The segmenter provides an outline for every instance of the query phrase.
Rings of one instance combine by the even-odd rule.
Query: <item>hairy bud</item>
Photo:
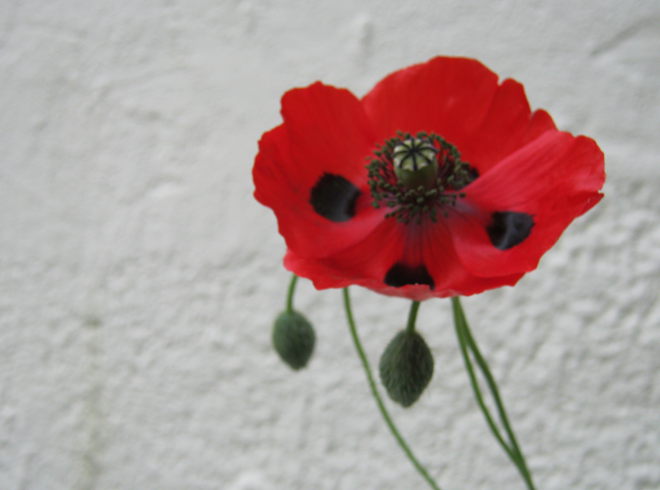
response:
[[[422,336],[416,332],[400,331],[392,340],[386,348],[380,360],[379,368],[381,380],[391,399],[405,407],[411,406],[420,396],[432,378],[434,363],[430,350]]]
[[[272,335],[273,346],[283,361],[289,365],[293,370],[298,370],[306,366],[313,352],[315,341],[315,332],[310,322],[301,314],[295,311],[285,311],[278,316],[275,322]]]

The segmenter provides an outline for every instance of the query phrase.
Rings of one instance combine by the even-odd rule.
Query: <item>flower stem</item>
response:
[[[288,290],[286,301],[286,310],[289,314],[293,312],[293,299],[298,278],[298,276],[292,273],[292,277],[289,285]]]
[[[379,410],[387,425],[399,445],[415,468],[420,474],[434,490],[441,490],[437,484],[429,474],[425,467],[417,460],[412,451],[397,428],[387,410],[378,390],[369,362],[363,348],[357,332],[355,321],[353,316],[349,292],[348,288],[343,288],[343,301],[350,332],[357,352],[365,372],[371,391]],[[414,301],[411,309],[410,316],[416,315],[419,304],[415,306]]]
[[[409,334],[414,332],[415,328],[417,315],[420,305],[420,301],[412,301],[411,308],[410,308],[408,320],[406,330]]]
[[[521,450],[514,432],[510,423],[495,380],[485,359],[482,355],[472,335],[460,301],[460,297],[452,297],[452,306],[457,337],[476,400],[494,436],[517,468],[526,484],[528,490],[536,490],[524,456]],[[504,439],[488,408],[485,403],[475,372],[470,353],[474,358],[481,373],[484,377],[496,405],[501,423],[508,438],[508,444]]]

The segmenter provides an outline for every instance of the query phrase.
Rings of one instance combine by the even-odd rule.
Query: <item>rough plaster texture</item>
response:
[[[501,74],[524,81],[533,106],[547,108],[562,128],[595,136],[608,156],[607,197],[597,209],[574,224],[536,270],[516,286],[465,300],[468,315],[496,374],[541,489],[660,489],[660,224],[660,146],[660,6],[657,1],[524,1],[308,2],[147,0],[142,2],[63,0],[2,0],[0,8],[0,489],[411,490],[426,488],[401,455],[376,412],[347,333],[336,291],[318,293],[303,281],[297,302],[317,326],[319,345],[309,369],[294,375],[273,355],[269,342],[271,321],[282,306],[288,276],[279,263],[284,250],[272,214],[252,200],[251,166],[260,133],[278,123],[279,96],[288,88],[320,79],[362,93],[387,72],[441,53],[478,57]],[[412,410],[391,409],[420,457],[446,489],[523,489],[517,474],[491,438],[473,402],[453,336],[447,301],[424,303],[419,324],[436,356],[437,372],[427,392]],[[373,362],[405,319],[407,303],[354,290],[359,325]]]

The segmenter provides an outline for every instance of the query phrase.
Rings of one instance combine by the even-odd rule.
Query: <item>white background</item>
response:
[[[540,490],[593,489],[655,489],[660,487],[660,224],[660,144],[660,7],[657,0],[551,1],[291,1],[151,0],[135,2],[76,0],[0,0],[0,489],[417,490],[427,487],[403,457],[377,413],[348,335],[337,291],[318,292],[302,280],[296,305],[316,324],[319,345],[309,368],[295,375],[279,361],[269,346],[271,322],[283,305],[288,276],[280,264],[284,249],[272,213],[252,200],[251,167],[261,133],[279,123],[279,98],[286,89],[320,80],[363,94],[386,73],[440,54],[475,56],[501,75],[523,81],[533,107],[547,108],[561,128],[595,137],[606,154],[608,176],[603,203],[571,226],[557,245],[517,287],[492,291],[463,301],[476,334],[493,366]],[[519,476],[490,435],[474,403],[452,331],[448,300],[424,302],[418,323],[437,359],[434,379],[419,403],[409,410],[391,409],[420,458],[445,490],[523,489]],[[355,289],[356,314],[372,363],[405,321],[408,303]]]

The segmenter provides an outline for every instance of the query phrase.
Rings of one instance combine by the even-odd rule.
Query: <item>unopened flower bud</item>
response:
[[[386,348],[380,360],[379,368],[381,380],[391,399],[405,407],[412,405],[420,396],[432,378],[434,363],[430,350],[422,336],[416,332],[400,331],[392,340]]]
[[[275,322],[272,335],[273,346],[283,361],[289,365],[292,369],[298,370],[306,366],[312,354],[315,343],[315,332],[310,322],[301,314],[295,311],[285,311],[278,316]]]

